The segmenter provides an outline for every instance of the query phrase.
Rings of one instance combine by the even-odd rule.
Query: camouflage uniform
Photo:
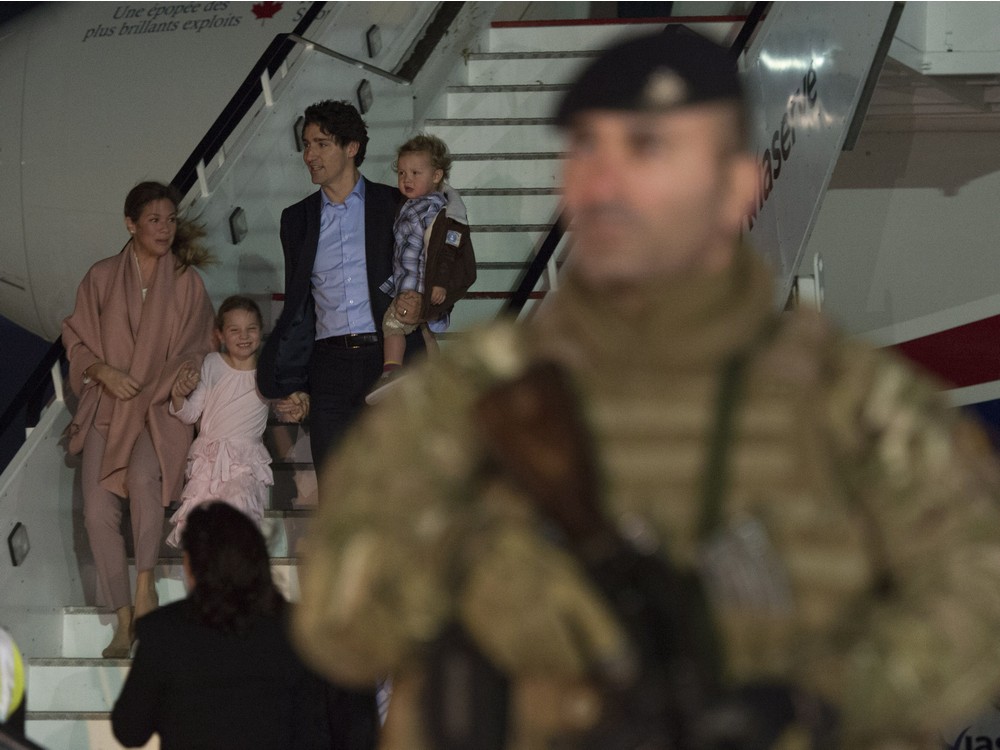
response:
[[[425,747],[417,702],[424,648],[450,619],[459,619],[487,655],[515,679],[512,748],[543,748],[557,729],[589,724],[600,709],[585,679],[596,663],[622,653],[621,630],[570,555],[543,539],[533,506],[509,481],[482,471],[483,445],[470,408],[491,385],[512,378],[536,359],[556,360],[571,370],[596,441],[607,513],[635,544],[666,549],[676,565],[694,566],[700,558],[697,530],[702,482],[720,372],[733,353],[746,349],[773,317],[771,280],[761,260],[742,249],[729,274],[660,280],[626,303],[570,278],[528,325],[497,324],[453,348],[400,385],[399,393],[365,417],[325,473],[320,510],[301,572],[302,596],[296,627],[299,645],[318,666],[340,679],[363,682],[391,672],[397,684],[382,747],[414,750]],[[930,383],[892,355],[843,338],[813,313],[783,314],[776,332],[751,355],[731,446],[723,526],[762,528],[784,583],[779,596],[717,601],[729,680],[785,677],[827,698],[842,710],[846,748],[938,748],[940,730],[986,706],[1000,686],[1000,528],[997,505],[1000,481],[982,433],[949,408]]]

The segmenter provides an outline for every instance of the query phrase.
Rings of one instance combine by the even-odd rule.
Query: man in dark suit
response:
[[[312,180],[321,189],[282,211],[280,235],[285,261],[285,306],[258,359],[258,388],[265,397],[279,400],[276,407],[280,417],[295,422],[309,416],[311,452],[316,469],[322,473],[323,461],[362,409],[365,395],[382,371],[381,321],[392,298],[379,287],[392,276],[393,222],[401,197],[397,188],[367,180],[358,171],[365,157],[368,140],[367,127],[355,107],[346,102],[326,100],[306,108],[303,127],[304,160]],[[374,693],[355,693],[331,686],[328,697],[331,728],[336,746],[357,750],[373,747],[377,713]],[[426,349],[419,331],[407,338],[407,355]]]
[[[327,100],[306,108],[303,127],[304,161],[318,191],[282,211],[280,236],[285,260],[285,304],[276,326],[263,348],[258,362],[258,386],[263,395],[278,401],[279,414],[295,422],[310,414],[310,438],[313,460],[318,468],[363,407],[365,394],[382,372],[381,320],[392,298],[379,288],[392,276],[393,222],[401,198],[397,188],[367,180],[359,173],[368,141],[367,127],[353,104]],[[407,354],[425,350],[419,331],[407,338]]]

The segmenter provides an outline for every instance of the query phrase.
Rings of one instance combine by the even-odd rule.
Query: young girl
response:
[[[223,352],[207,354],[200,372],[188,366],[179,372],[172,389],[170,412],[185,423],[192,424],[201,417],[200,431],[189,452],[181,506],[171,518],[175,526],[167,540],[171,546],[179,547],[185,519],[195,506],[211,500],[222,500],[244,512],[261,526],[268,485],[273,484],[269,453],[261,441],[268,417],[268,402],[258,393],[256,385],[256,359],[261,340],[262,316],[256,302],[244,296],[231,296],[222,303],[215,321]]]

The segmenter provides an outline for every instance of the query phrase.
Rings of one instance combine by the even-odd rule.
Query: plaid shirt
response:
[[[404,291],[424,292],[426,254],[424,250],[424,240],[425,230],[429,227],[440,210],[448,203],[443,193],[435,192],[427,195],[407,200],[400,209],[393,228],[395,239],[393,262],[393,281],[394,291],[390,293],[395,296]]]

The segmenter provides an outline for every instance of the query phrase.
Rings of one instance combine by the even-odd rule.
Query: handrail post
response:
[[[210,195],[207,179],[205,165],[203,160],[199,160],[196,166],[196,171],[201,197],[206,198]]]
[[[547,263],[546,270],[549,291],[558,291],[559,282],[558,281],[558,267],[555,252],[549,258]]]
[[[51,378],[54,390],[54,400],[58,402],[65,402],[64,382],[61,367],[61,363],[58,359],[52,366],[51,371]]]
[[[262,73],[260,77],[261,86],[264,97],[265,104],[268,108],[273,107],[274,103],[273,94],[271,86],[271,78],[266,68]]]
[[[396,83],[409,86],[413,81],[363,61],[338,52],[294,32],[288,34],[287,38],[296,43],[304,45],[306,50],[313,50],[361,69],[392,81]]]

